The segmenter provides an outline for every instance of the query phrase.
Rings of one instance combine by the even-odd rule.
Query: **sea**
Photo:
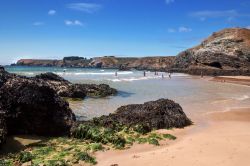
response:
[[[162,72],[154,73],[156,72],[145,71],[146,75],[144,77],[144,71],[139,71],[135,70],[129,71],[120,71],[113,69],[97,69],[75,68],[43,67],[8,66],[5,69],[9,72],[31,77],[46,72],[52,72],[59,75],[73,83],[84,83],[107,84],[118,90],[118,94],[115,96],[111,96],[103,98],[87,98],[81,101],[69,101],[70,106],[79,119],[86,120],[115,112],[116,109],[121,106],[131,104],[141,104],[148,101],[152,101],[163,98],[172,100],[180,104],[187,115],[193,119],[197,119],[202,115],[216,111],[228,111],[235,108],[250,108],[250,87],[248,86],[211,81],[211,77],[206,77],[202,78],[198,76],[193,76],[181,73],[172,73],[170,78],[168,73]]]

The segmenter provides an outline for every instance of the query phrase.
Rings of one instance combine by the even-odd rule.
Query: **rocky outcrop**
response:
[[[179,128],[182,128],[186,126],[191,125],[192,122],[188,118],[183,111],[180,105],[171,100],[165,99],[160,99],[156,101],[147,102],[143,104],[134,104],[120,107],[114,113],[107,116],[103,116],[99,118],[95,118],[93,121],[81,122],[90,125],[102,126],[108,128],[115,129],[121,125],[138,130],[142,130],[146,133],[154,129]],[[74,132],[74,129],[76,126],[71,130]]]
[[[63,97],[76,98],[82,98],[82,99],[87,96],[92,97],[104,97],[112,95],[115,95],[117,92],[117,90],[110,87],[109,85],[103,84],[98,85],[94,84],[73,84],[59,76],[55,74],[51,73],[46,73],[38,75],[34,78],[45,80],[49,86],[55,90],[58,94],[59,95]]]
[[[60,98],[53,89],[48,86],[46,82],[36,79],[23,78],[19,77],[15,77],[7,80],[4,85],[0,89],[0,111],[4,113],[6,120],[8,134],[32,134],[54,136],[63,135],[67,135],[72,125],[75,120],[75,117],[67,102]]]
[[[189,49],[179,54],[176,58],[173,68],[180,72],[186,72],[192,74],[199,74],[203,73],[205,75],[250,75],[250,29],[232,28],[230,29],[225,29],[221,31],[215,33],[207,39],[202,42],[199,46]]]

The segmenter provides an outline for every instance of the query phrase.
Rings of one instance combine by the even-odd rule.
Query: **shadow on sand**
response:
[[[16,136],[9,136],[6,141],[6,142],[2,147],[0,151],[0,159],[1,157],[2,156],[11,153],[17,153],[25,149],[29,146],[33,144],[39,143],[44,141],[47,140],[46,138],[42,137],[26,135],[20,135]]]

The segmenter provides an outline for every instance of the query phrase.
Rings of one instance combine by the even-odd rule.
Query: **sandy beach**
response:
[[[188,128],[175,130],[166,132],[174,134],[178,137],[177,141],[169,141],[158,147],[146,145],[137,145],[128,150],[120,151],[109,151],[104,153],[102,152],[97,154],[97,158],[99,165],[104,166],[116,165],[123,166],[141,166],[145,165],[150,166],[160,165],[167,166],[180,166],[184,165],[191,166],[209,166],[213,165],[220,166],[233,166],[238,165],[245,166],[249,165],[250,160],[249,156],[250,152],[250,133],[249,129],[250,125],[250,108],[238,109],[225,112],[209,113],[204,117],[208,122],[208,126],[203,126],[200,131],[199,126],[194,125]]]

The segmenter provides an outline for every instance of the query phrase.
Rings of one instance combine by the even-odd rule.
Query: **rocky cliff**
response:
[[[225,29],[221,31],[214,33],[199,45],[195,47],[182,52],[176,57],[173,68],[179,71],[186,72],[192,74],[200,74],[202,73],[208,75],[239,75],[243,74],[246,75],[250,75],[250,29],[232,28],[230,29]]]
[[[22,59],[18,60],[16,64],[14,65],[23,66],[36,66],[49,67],[53,66],[60,67],[88,67],[90,62],[93,60],[91,59],[87,59],[82,57],[78,57],[72,56],[74,57],[64,57],[63,60],[55,60],[33,59]]]

